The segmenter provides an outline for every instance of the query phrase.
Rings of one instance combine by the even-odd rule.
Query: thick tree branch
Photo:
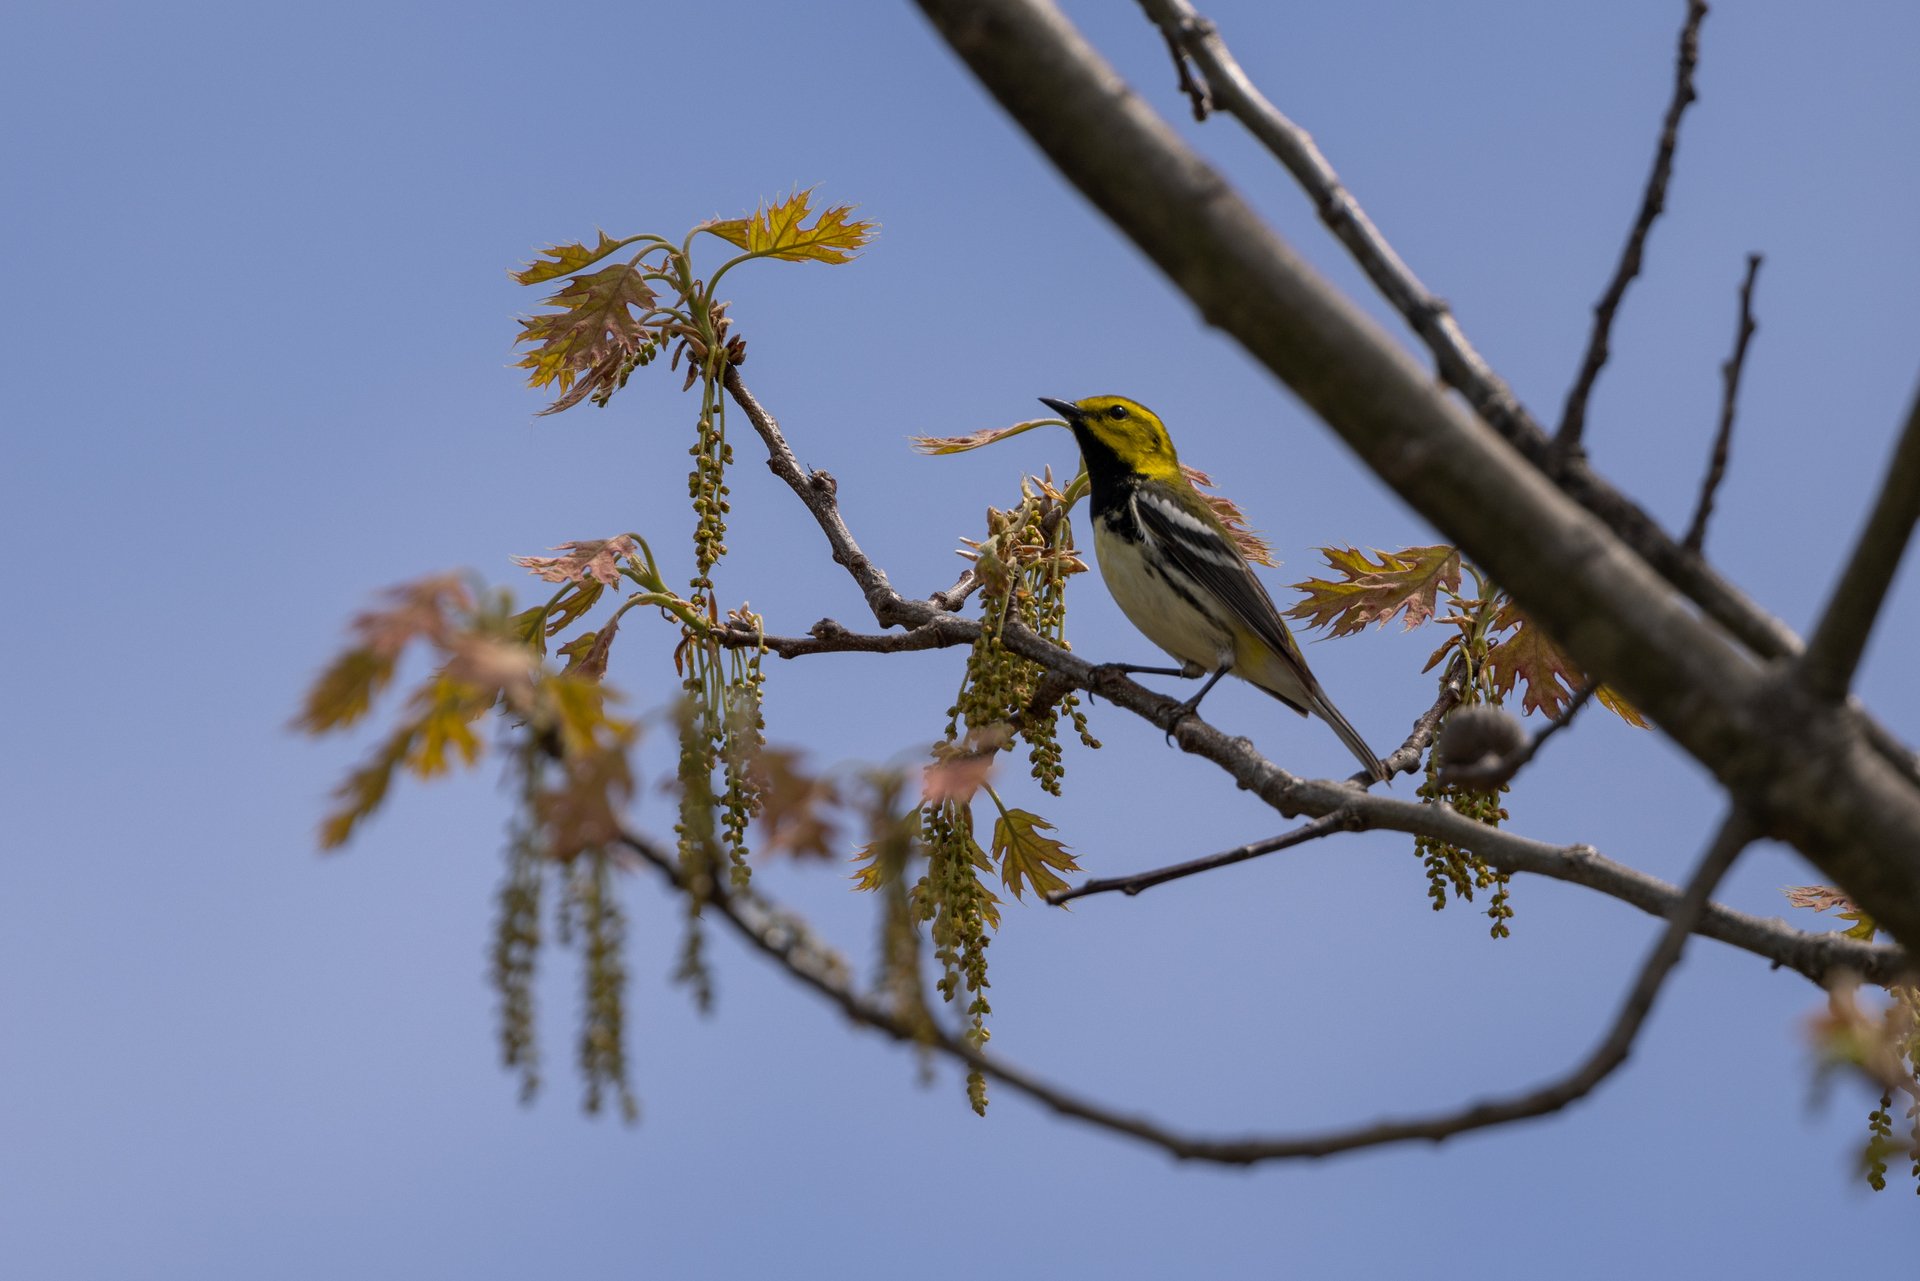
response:
[[[1237,338],[1347,441],[1373,469],[1506,588],[1592,675],[1613,685],[1713,772],[1769,833],[1798,847],[1850,892],[1897,940],[1920,941],[1920,792],[1867,742],[1855,718],[1761,667],[1667,588],[1632,551],[1432,383],[1431,377],[1293,253],[1218,174],[1192,153],[1052,7],[1037,0],[918,0],[942,34],[1055,163],[1198,304],[1205,317]]]
[[[1641,270],[1647,237],[1664,208],[1682,116],[1696,97],[1693,75],[1698,59],[1698,33],[1709,8],[1703,0],[1688,0],[1686,17],[1678,41],[1674,86],[1664,119],[1653,165],[1644,189],[1641,204],[1612,279],[1594,310],[1594,321],[1583,363],[1567,398],[1555,442],[1566,453],[1580,451],[1587,407],[1596,379],[1609,358],[1611,327],[1628,286]]]
[[[1208,101],[1241,121],[1302,186],[1325,222],[1374,285],[1430,350],[1442,379],[1461,393],[1478,415],[1529,461],[1551,477],[1571,497],[1602,520],[1645,561],[1762,659],[1798,654],[1800,638],[1716,573],[1702,558],[1680,545],[1644,510],[1590,470],[1582,456],[1555,449],[1545,431],[1468,340],[1444,300],[1433,294],[1398,256],[1306,132],[1268,101],[1239,65],[1214,26],[1183,0],[1141,0],[1142,6],[1203,74]]]
[[[1732,354],[1722,366],[1723,391],[1720,416],[1708,467],[1684,543],[1685,548],[1695,553],[1702,552],[1708,523],[1712,515],[1715,497],[1728,463],[1738,395],[1749,342],[1757,328],[1752,309],[1752,297],[1758,271],[1763,261],[1762,254],[1749,253],[1746,272],[1739,296],[1739,314]]]
[[[1917,390],[1875,504],[1800,662],[1800,677],[1817,697],[1833,700],[1845,695],[1920,514],[1920,394]]]

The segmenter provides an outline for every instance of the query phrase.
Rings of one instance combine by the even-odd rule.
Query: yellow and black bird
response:
[[[1225,526],[1183,472],[1168,433],[1158,416],[1136,402],[1118,396],[1099,396],[1073,402],[1041,397],[1042,403],[1061,415],[1076,437],[1089,479],[1094,548],[1102,576],[1119,608],[1147,638],[1182,664],[1180,668],[1127,667],[1130,671],[1211,678],[1184,706],[1189,712],[1229,672],[1266,691],[1304,716],[1311,712],[1329,724],[1374,781],[1389,776],[1381,760],[1328,698],[1310,671],[1289,630]]]

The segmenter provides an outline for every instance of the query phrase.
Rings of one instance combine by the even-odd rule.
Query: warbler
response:
[[[1040,401],[1060,415],[1076,436],[1089,481],[1094,550],[1103,578],[1121,611],[1151,642],[1182,663],[1179,668],[1125,667],[1128,671],[1211,678],[1182,708],[1190,713],[1229,671],[1270,694],[1304,716],[1310,712],[1327,722],[1375,782],[1388,778],[1384,764],[1324,693],[1267,593],[1224,524],[1184,474],[1168,432],[1155,414],[1131,399],[1099,395],[1075,403],[1041,396]]]

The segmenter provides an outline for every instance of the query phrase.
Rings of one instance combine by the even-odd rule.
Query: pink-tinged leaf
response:
[[[523,285],[533,285],[563,276],[572,275],[620,248],[642,238],[638,236],[615,240],[601,231],[597,231],[597,244],[591,248],[577,242],[551,246],[539,252],[535,261],[528,263],[522,270],[509,272],[512,279]]]
[[[1216,493],[1201,492],[1200,497],[1208,504],[1234,541],[1243,556],[1250,562],[1274,568],[1280,565],[1274,557],[1272,545],[1251,527],[1244,510],[1230,498]],[[1202,491],[1212,489],[1214,482],[1210,475],[1198,469],[1183,465],[1183,470],[1188,480]]]
[[[517,556],[512,560],[548,582],[583,582],[590,577],[605,587],[617,587],[619,580],[618,559],[638,551],[638,543],[632,536],[623,534],[611,539],[564,542],[551,550],[567,553],[557,557]]]
[[[923,454],[939,456],[963,453],[1010,438],[1042,426],[1059,426],[1059,419],[1047,418],[1019,422],[1006,427],[984,429],[965,436],[944,437],[932,436],[910,436],[909,440],[915,450]]]
[[[1459,588],[1461,568],[1458,550],[1446,544],[1405,548],[1397,552],[1375,551],[1376,560],[1355,548],[1324,547],[1320,550],[1337,577],[1294,583],[1295,589],[1305,593],[1305,598],[1286,612],[1289,617],[1305,620],[1308,627],[1325,627],[1332,638],[1354,634],[1373,624],[1383,625],[1398,613],[1409,631],[1433,618],[1441,590],[1453,595]]]
[[[1538,711],[1551,718],[1559,715],[1572,699],[1573,690],[1585,680],[1580,671],[1544,631],[1509,600],[1496,617],[1496,626],[1515,629],[1488,652],[1487,667],[1496,691],[1504,700],[1518,682],[1524,685],[1522,712]]]
[[[659,336],[640,320],[656,302],[656,295],[636,266],[624,263],[572,278],[545,301],[554,309],[519,321],[523,331],[515,341],[532,347],[516,364],[531,371],[527,380],[532,387],[556,384],[564,395],[544,412],[556,412],[598,391],[611,391],[629,361],[637,359]]]
[[[1875,922],[1860,909],[1849,896],[1831,887],[1815,885],[1782,888],[1782,892],[1793,906],[1821,912],[1833,911],[1842,919],[1854,923],[1843,933],[1847,936],[1866,941],[1871,941],[1877,929]]]

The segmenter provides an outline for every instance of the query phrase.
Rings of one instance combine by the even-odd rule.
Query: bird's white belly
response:
[[[1215,670],[1232,655],[1232,634],[1180,596],[1150,568],[1139,544],[1110,533],[1095,522],[1094,541],[1097,561],[1110,594],[1127,618],[1154,644],[1173,657],[1207,671]]]

